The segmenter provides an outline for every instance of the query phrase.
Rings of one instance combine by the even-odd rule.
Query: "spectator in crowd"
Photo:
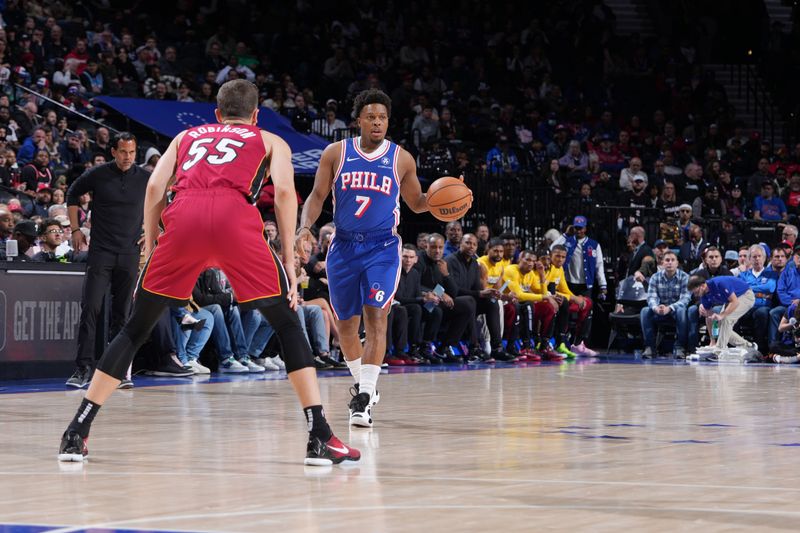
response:
[[[345,123],[336,116],[336,111],[328,107],[323,118],[315,120],[312,124],[312,132],[329,140],[333,140],[337,130],[343,130],[347,127]]]
[[[9,240],[16,240],[18,255],[13,257],[12,261],[19,262],[28,262],[34,254],[34,246],[38,237],[37,224],[30,220],[21,220],[15,224]],[[10,259],[7,255],[5,245],[3,248],[3,254],[0,259],[8,260]]]
[[[774,221],[788,220],[788,214],[786,206],[780,198],[774,196],[775,185],[772,181],[768,180],[762,183],[761,190],[761,195],[756,197],[753,204],[753,216],[754,220]]]
[[[620,173],[619,184],[620,189],[626,191],[632,191],[634,179],[638,177],[647,185],[648,183],[648,175],[642,171],[642,163],[641,159],[637,157],[634,157],[630,159],[628,168],[624,168]],[[663,186],[663,180],[659,180],[662,182],[655,184]]]
[[[423,108],[421,113],[415,117],[412,126],[412,130],[418,130],[419,132],[421,143],[427,143],[439,139],[441,135],[439,127],[439,122],[438,117],[434,117],[432,105],[426,104]]]
[[[447,222],[445,233],[447,240],[444,249],[444,257],[447,257],[458,252],[461,248],[461,243],[463,235],[463,228],[460,222],[456,221]]]
[[[645,241],[645,231],[643,227],[639,226],[635,226],[630,229],[629,236],[629,241],[632,252],[631,258],[627,267],[626,276],[633,276],[635,272],[641,268],[644,258],[649,257],[654,258],[653,250]]]
[[[764,182],[772,182],[774,188],[774,176],[769,171],[769,160],[766,158],[760,158],[757,165],[758,167],[756,171],[748,178],[746,187],[748,196],[755,199],[763,189]]]
[[[466,233],[461,239],[459,251],[448,256],[446,260],[448,271],[458,289],[457,297],[465,296],[471,300],[472,316],[483,315],[490,334],[490,340],[491,352],[487,355],[479,345],[477,328],[474,318],[468,325],[467,329],[470,339],[470,349],[467,362],[512,361],[516,358],[504,351],[502,343],[502,336],[500,306],[498,302],[501,296],[497,288],[491,287],[483,287],[481,280],[481,273],[476,259],[477,247],[477,238],[472,233]]]
[[[691,297],[687,287],[689,276],[680,269],[677,255],[671,251],[666,251],[663,256],[662,264],[663,268],[650,278],[648,286],[647,305],[641,310],[640,317],[645,343],[643,358],[651,358],[655,356],[657,348],[655,334],[655,329],[658,322],[668,322],[674,324],[676,328],[676,338],[673,355],[680,358],[685,356],[685,348],[687,344],[688,328],[686,314],[686,309]]]
[[[26,137],[17,154],[17,162],[21,165],[29,163],[34,159],[37,150],[46,150],[45,137],[45,131],[43,127],[37,127],[32,130],[30,136],[24,136]]]
[[[32,162],[22,167],[20,175],[21,183],[25,185],[23,190],[28,196],[35,197],[40,190],[40,186],[45,186],[49,189],[54,183],[53,174],[49,167],[50,161],[50,153],[45,149],[40,149],[35,152]]]
[[[725,276],[707,280],[699,276],[692,276],[688,283],[688,290],[700,300],[700,315],[705,318],[708,331],[714,330],[712,322],[717,322],[719,331],[716,340],[712,336],[710,347],[715,349],[711,359],[716,360],[725,359],[728,354],[728,348],[729,344],[739,347],[745,347],[751,350],[758,349],[755,344],[746,340],[734,331],[734,327],[740,318],[746,314],[753,306],[755,298],[753,292],[745,281],[731,276]],[[722,306],[721,311],[715,311],[714,306]]]
[[[439,306],[440,298],[430,291],[423,292],[420,283],[420,271],[414,267],[419,259],[416,247],[408,243],[403,246],[402,257],[402,268],[395,299],[399,304],[405,308],[408,318],[408,337],[410,345],[409,354],[412,358],[420,358],[428,363],[438,363],[442,361],[433,345],[443,317],[443,308]]]
[[[692,208],[693,212],[693,217],[702,219],[717,218],[725,216],[726,210],[724,202],[720,199],[719,188],[715,185],[709,185],[705,190],[703,197],[699,197],[694,200]]]
[[[788,259],[787,250],[789,250],[788,254],[791,254],[791,248],[786,248],[778,246],[772,250],[770,263],[769,267],[773,273],[773,275],[777,281],[786,267]],[[776,287],[772,300],[773,306],[778,302],[777,289],[777,282]]]
[[[704,238],[702,228],[698,225],[693,224],[689,231],[689,239],[682,244],[680,251],[680,258],[686,270],[693,270],[699,265],[702,259],[704,248],[710,244]]]
[[[773,296],[777,288],[778,277],[770,265],[766,265],[766,255],[763,248],[759,245],[753,245],[748,249],[751,268],[741,273],[738,277],[748,283],[754,294],[755,299],[753,307],[742,318],[751,321],[754,327],[754,335],[760,348],[765,351],[768,346],[769,313],[772,306]],[[782,249],[776,248],[776,251]]]
[[[580,142],[573,140],[569,142],[567,153],[559,159],[559,166],[567,169],[571,172],[585,172],[588,168],[589,160],[587,154],[582,152]]]
[[[504,135],[500,135],[494,148],[489,151],[486,156],[487,171],[494,175],[507,175],[518,172],[520,168],[520,163],[515,153],[510,147],[508,137]]]
[[[769,342],[771,343],[777,340],[778,336],[778,326],[788,307],[800,299],[800,244],[794,248],[790,263],[788,261],[784,270],[779,277],[777,285],[778,304],[770,310]]]
[[[452,347],[460,341],[469,323],[475,318],[469,297],[465,296],[458,296],[458,288],[450,275],[448,266],[444,259],[444,237],[437,233],[433,233],[428,236],[427,249],[415,268],[419,268],[421,288],[423,292],[432,292],[437,295],[440,300],[439,305],[442,309],[444,318],[448,324],[446,331],[439,335],[442,345],[441,355],[444,362],[455,363],[462,361],[455,354]],[[436,293],[437,285],[444,289],[440,296]]]

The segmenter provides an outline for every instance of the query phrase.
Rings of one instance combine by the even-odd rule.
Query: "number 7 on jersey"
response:
[[[355,212],[355,216],[358,218],[361,218],[371,203],[371,198],[367,196],[357,195],[356,198],[356,202],[360,204],[358,208]]]

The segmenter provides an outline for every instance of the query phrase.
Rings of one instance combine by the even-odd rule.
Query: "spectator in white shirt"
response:
[[[621,190],[630,191],[633,189],[632,184],[635,177],[641,177],[644,181],[646,186],[648,179],[647,174],[641,171],[642,165],[641,159],[637,157],[634,157],[630,159],[629,167],[622,170],[619,179],[619,185]]]

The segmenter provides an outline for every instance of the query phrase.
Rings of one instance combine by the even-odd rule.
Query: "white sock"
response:
[[[364,364],[361,369],[360,378],[359,392],[369,394],[371,398],[375,391],[377,382],[381,369],[380,365]]]
[[[345,359],[345,361],[356,383],[360,383],[361,369],[361,358],[350,361]]]

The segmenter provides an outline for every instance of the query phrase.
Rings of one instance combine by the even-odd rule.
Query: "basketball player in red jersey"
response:
[[[301,403],[308,423],[309,435],[305,464],[323,466],[360,458],[360,453],[344,444],[332,434],[324,415],[311,350],[303,335],[295,309],[297,304],[293,240],[297,211],[290,148],[281,138],[257,128],[258,94],[255,85],[244,80],[233,80],[224,84],[218,92],[216,116],[219,123],[190,128],[178,134],[157,164],[148,183],[144,207],[145,242],[144,251],[148,260],[141,274],[130,319],[108,347],[100,360],[85,398],[62,438],[58,460],[82,462],[88,454],[86,445],[91,423],[100,407],[118,386],[135,354],[167,307],[187,304],[198,276],[205,268],[218,267],[227,275],[242,310],[258,308],[274,328],[280,340],[288,377]],[[253,204],[263,182],[269,176],[275,187],[275,206],[278,228],[282,238],[282,263],[269,246],[259,212]],[[175,200],[165,209],[165,192],[174,179]],[[163,220],[164,232],[159,235],[159,220]]]

